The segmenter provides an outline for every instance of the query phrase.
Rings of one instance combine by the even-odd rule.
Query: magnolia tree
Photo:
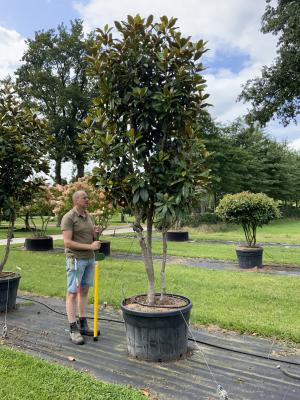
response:
[[[40,119],[27,107],[20,100],[16,94],[13,86],[10,81],[4,81],[0,86],[0,218],[4,217],[9,223],[7,238],[7,245],[4,253],[3,258],[0,262],[0,273],[8,259],[11,238],[18,209],[29,199],[35,188],[39,186],[40,181],[35,179],[37,173],[41,172],[48,173],[48,165],[46,159],[48,144],[48,139],[45,128],[46,128],[45,122]]]
[[[53,211],[57,204],[56,200],[55,195],[56,190],[52,187],[44,183],[40,186],[32,193],[31,197],[30,202],[21,208],[18,214],[25,219],[29,218],[29,231],[30,229],[35,237],[45,237],[48,224],[50,220],[54,215]],[[34,217],[39,216],[41,221],[41,226],[37,227]],[[30,226],[31,222],[32,226]]]
[[[164,238],[167,229],[188,213],[194,199],[202,189],[207,179],[206,152],[197,129],[196,122],[206,104],[205,80],[201,75],[203,67],[199,60],[205,51],[205,44],[202,39],[194,44],[189,37],[183,37],[175,25],[177,19],[163,16],[158,23],[153,22],[153,15],[144,20],[138,15],[134,17],[128,16],[127,21],[115,22],[117,33],[115,38],[111,28],[98,29],[94,45],[90,50],[90,71],[98,85],[98,96],[94,101],[94,107],[86,122],[88,126],[86,137],[92,143],[95,159],[99,160],[99,167],[94,169],[94,181],[103,188],[114,205],[120,205],[130,209],[135,219],[133,228],[137,234],[143,255],[148,279],[148,304],[154,304],[155,298],[154,273],[152,251],[152,230],[155,223],[162,231]],[[142,222],[146,222],[147,228],[145,233],[142,227]],[[166,239],[163,251],[166,255]],[[166,291],[163,283],[162,291]],[[162,275],[164,281],[164,266]]]
[[[86,176],[76,181],[64,186],[58,185],[55,186],[57,200],[53,211],[60,221],[64,214],[70,210],[73,206],[72,196],[76,191],[83,190],[89,195],[89,214],[93,217],[95,225],[100,226],[100,234],[107,228],[108,222],[112,216],[114,211],[112,206],[103,190],[99,189],[92,184],[92,176]]]

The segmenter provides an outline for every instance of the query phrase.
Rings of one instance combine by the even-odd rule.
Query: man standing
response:
[[[86,315],[88,302],[88,295],[89,287],[93,285],[95,260],[94,251],[99,249],[101,245],[100,241],[96,240],[97,228],[95,228],[87,211],[89,201],[87,193],[83,191],[78,191],[73,194],[73,208],[62,217],[61,227],[63,234],[64,243],[66,255],[67,283],[66,307],[67,315],[70,326],[70,335],[71,341],[75,344],[84,344],[84,339],[81,335],[93,336],[93,331],[88,327]],[[76,310],[78,304],[79,320],[77,325],[76,320]]]

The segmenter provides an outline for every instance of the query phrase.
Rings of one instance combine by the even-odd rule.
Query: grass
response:
[[[70,368],[66,368],[60,365],[41,360],[17,351],[8,349],[2,346],[0,349],[0,374],[3,378],[3,384],[0,385],[0,398],[10,400],[63,400],[67,399],[80,400],[141,400],[146,398],[142,393],[124,386],[104,383],[97,380],[87,373],[75,371]]]
[[[169,264],[167,270],[168,292],[185,294],[192,299],[194,306],[192,311],[191,322],[195,324],[213,324],[224,328],[288,340],[300,343],[300,278],[250,273],[208,270]],[[22,267],[22,278],[20,284],[20,289],[37,294],[64,297],[66,285],[64,254],[36,253],[21,251],[14,247],[10,256],[6,270],[15,270],[16,266]],[[146,278],[143,263],[139,261],[128,260],[118,260],[108,257],[101,263],[100,278],[100,302],[105,301],[118,308],[123,295],[129,296],[146,291]],[[157,278],[159,275],[159,265],[155,264]]]
[[[205,242],[199,243],[190,243],[168,242],[168,254],[176,256],[217,259],[232,261],[236,261],[237,258],[235,253],[236,245],[209,243]],[[270,247],[264,246],[264,263],[269,264],[287,264],[300,265],[300,248],[276,247]],[[108,236],[104,238],[111,242],[111,250],[117,252],[128,252],[140,254],[141,253],[138,241],[134,237],[128,238]],[[153,240],[153,254],[158,255],[162,254],[162,246],[161,241]]]
[[[300,244],[300,219],[286,219],[273,220],[270,224],[257,229],[257,242],[274,242],[279,243]],[[217,224],[208,225],[204,224],[197,228],[188,228],[191,239],[199,239],[222,240],[245,241],[244,233],[241,227],[233,225]]]

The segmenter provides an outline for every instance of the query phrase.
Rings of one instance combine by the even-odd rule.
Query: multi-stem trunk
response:
[[[148,287],[147,300],[148,304],[153,305],[155,302],[155,294],[154,275],[154,271],[152,253],[151,248],[149,248],[149,242],[151,246],[151,240],[148,236],[148,234],[146,239],[141,226],[141,218],[137,212],[135,215],[135,228],[142,252],[148,281]],[[147,219],[147,233],[149,233],[150,228],[152,236],[152,223]]]
[[[162,262],[160,276],[161,285],[160,296],[160,300],[162,301],[166,292],[166,287],[165,270],[166,266],[167,250],[167,229],[163,229],[162,232],[162,241],[163,247]]]

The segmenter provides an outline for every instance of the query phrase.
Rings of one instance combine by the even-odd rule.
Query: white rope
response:
[[[197,342],[186,320],[183,315],[181,309],[180,311],[181,315],[187,327],[188,331],[194,342],[197,348],[200,352],[203,358],[208,369],[213,380],[216,385],[217,389],[217,394],[220,400],[230,400],[227,391],[219,384],[218,383],[212,370],[209,365],[204,353]]]

